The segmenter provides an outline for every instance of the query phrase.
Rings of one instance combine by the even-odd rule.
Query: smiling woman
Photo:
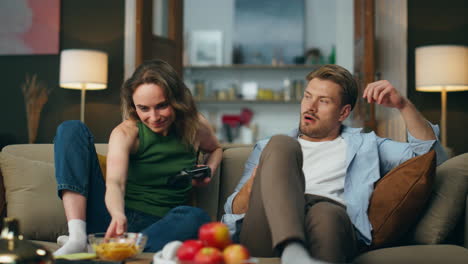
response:
[[[221,159],[222,151],[212,129],[205,118],[198,113],[190,92],[173,68],[166,62],[159,60],[152,60],[141,64],[134,73],[123,85],[121,91],[122,107],[126,114],[126,120],[113,129],[109,140],[105,183],[99,165],[92,134],[84,124],[78,121],[67,121],[59,126],[55,140],[55,162],[59,196],[62,198],[68,222],[70,237],[68,241],[55,255],[75,253],[86,250],[86,233],[106,232],[106,237],[118,236],[126,232],[141,232],[149,237],[144,251],[158,252],[167,242],[175,240],[185,240],[197,237],[199,226],[211,220],[205,212],[198,208],[186,206],[192,186],[205,185],[210,182],[211,177],[198,180],[188,180],[174,186],[167,183],[182,170],[196,166],[198,150],[210,154],[206,162],[212,173],[216,171]]]
[[[163,89],[159,86],[154,84],[143,84],[136,89],[133,95],[133,101],[136,107],[136,112],[141,122],[143,123],[154,132],[167,136],[170,127],[174,121],[175,115],[172,106],[170,106],[165,97]]]

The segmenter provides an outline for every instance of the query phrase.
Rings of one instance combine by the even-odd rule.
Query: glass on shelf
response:
[[[199,99],[204,99],[206,95],[205,92],[205,90],[206,84],[204,80],[195,80],[194,83],[194,96],[195,98],[201,100]]]

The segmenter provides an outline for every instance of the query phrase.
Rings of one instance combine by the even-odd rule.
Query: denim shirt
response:
[[[374,132],[366,133],[362,133],[362,128],[354,128],[343,126],[341,134],[345,141],[347,146],[346,163],[346,172],[344,188],[344,197],[347,213],[352,223],[358,231],[358,237],[369,245],[372,240],[371,232],[372,228],[367,213],[369,203],[374,187],[375,182],[392,169],[404,162],[412,158],[426,153],[433,148],[435,149],[437,158],[437,166],[447,159],[447,157],[438,139],[439,131],[438,126],[429,123],[433,130],[437,140],[429,140],[425,141],[414,138],[408,131],[408,142],[399,142],[386,138],[378,137]],[[232,203],[235,197],[242,187],[249,179],[253,170],[257,166],[262,151],[268,142],[269,138],[257,142],[245,165],[244,171],[241,179],[235,189],[234,193],[229,196],[224,206],[225,213],[222,218],[222,222],[228,225],[230,232],[232,236],[237,236],[240,231],[237,227],[237,222],[243,218],[245,214],[233,214],[232,209]],[[295,129],[288,135],[297,139],[299,130]]]

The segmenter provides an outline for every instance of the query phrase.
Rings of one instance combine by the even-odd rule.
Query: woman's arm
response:
[[[206,161],[206,165],[211,168],[211,176],[213,176],[217,169],[222,159],[222,149],[217,138],[216,137],[213,129],[207,120],[200,113],[199,115],[200,125],[197,132],[197,140],[199,143],[199,149],[209,155]],[[206,184],[210,182],[211,178],[205,178],[202,184]],[[198,185],[198,183],[194,182],[195,185]]]
[[[129,157],[130,153],[134,150],[137,142],[138,129],[135,122],[127,120],[122,123],[113,130],[110,137],[107,159],[106,187],[105,200],[106,206],[112,218],[106,233],[106,237],[109,237],[122,234],[127,230],[127,221],[124,209],[124,198],[128,169]]]

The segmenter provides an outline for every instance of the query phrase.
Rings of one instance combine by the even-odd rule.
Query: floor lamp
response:
[[[99,90],[106,89],[107,85],[108,61],[108,57],[106,53],[94,50],[74,49],[70,49],[61,51],[60,64],[60,87],[64,88],[81,90],[81,104],[80,119],[84,124],[85,120],[84,114],[85,112],[85,96],[86,90]]]
[[[416,90],[426,92],[441,92],[441,141],[443,146],[447,147],[446,118],[446,114],[447,92],[464,91],[468,91],[468,46],[450,45],[430,45],[416,48]]]

